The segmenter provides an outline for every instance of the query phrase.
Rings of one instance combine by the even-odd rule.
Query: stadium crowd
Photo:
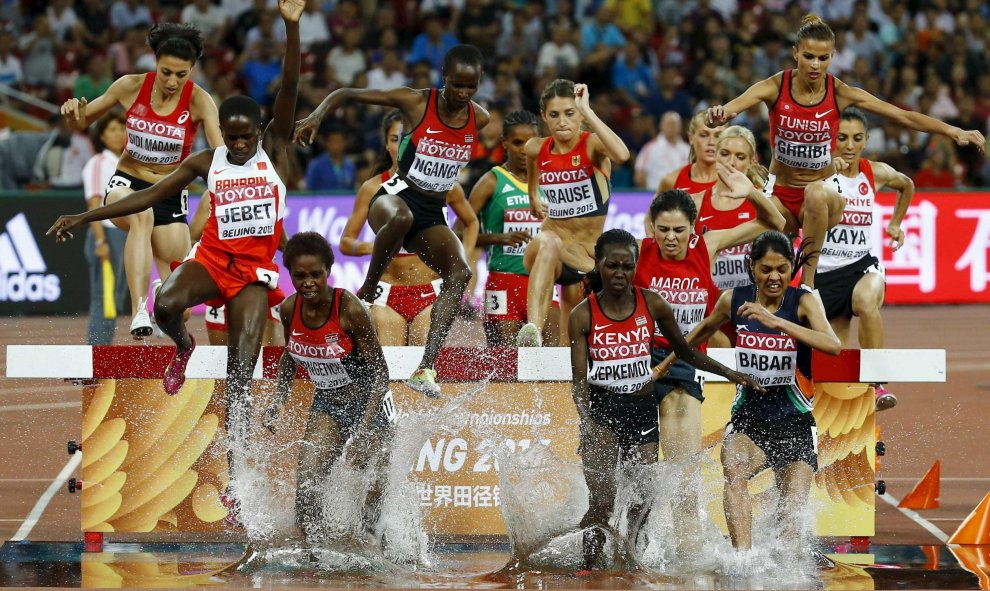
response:
[[[660,176],[687,162],[686,123],[694,112],[726,101],[757,81],[792,65],[793,24],[808,10],[820,14],[836,31],[836,53],[831,70],[836,76],[900,107],[922,112],[964,129],[987,130],[990,117],[990,76],[986,56],[990,39],[990,4],[977,0],[554,0],[542,2],[515,0],[309,0],[300,23],[303,67],[297,117],[305,117],[329,91],[344,86],[385,89],[404,84],[419,89],[438,84],[444,52],[459,42],[476,45],[488,61],[477,101],[491,110],[493,123],[484,129],[462,181],[468,190],[487,169],[503,161],[501,116],[521,108],[537,112],[539,90],[559,76],[582,80],[593,90],[593,108],[624,140],[634,156],[613,172],[613,185],[654,189]],[[269,108],[280,83],[285,31],[273,0],[51,0],[1,0],[0,5],[0,82],[59,105],[68,97],[97,97],[119,76],[154,69],[154,56],[146,43],[149,25],[160,21],[192,22],[205,33],[207,52],[194,71],[194,81],[213,95],[217,104],[233,94],[245,93]],[[280,167],[290,189],[353,190],[366,178],[381,146],[381,108],[350,104],[326,119],[319,142],[292,152]],[[912,176],[919,187],[990,186],[990,167],[978,150],[872,119],[865,156],[884,161]],[[61,166],[47,160],[48,174],[35,163],[34,182],[46,187],[82,185],[73,171],[88,159],[86,142],[63,133],[36,149],[62,148]],[[755,132],[760,162],[769,163],[767,111],[761,105],[735,121]]]

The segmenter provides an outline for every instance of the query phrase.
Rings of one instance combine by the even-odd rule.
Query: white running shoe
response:
[[[516,338],[516,343],[518,347],[542,347],[542,340],[540,331],[536,325],[532,323],[526,323],[520,330]]]
[[[415,371],[407,381],[407,385],[411,388],[422,393],[431,398],[438,398],[441,394],[441,390],[436,381],[437,372],[433,369],[423,368]]]
[[[151,336],[153,332],[153,328],[150,316],[147,310],[147,300],[144,298],[139,299],[138,311],[134,315],[130,327],[130,333],[136,339],[140,340]]]

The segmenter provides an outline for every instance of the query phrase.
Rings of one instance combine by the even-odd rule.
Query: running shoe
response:
[[[147,309],[147,298],[140,298],[138,304],[138,311],[134,314],[130,328],[130,332],[133,338],[140,340],[152,335],[153,329],[151,319]]]
[[[836,563],[820,551],[814,550],[812,553],[812,557],[814,561],[815,565],[818,570],[830,570],[836,568]]]
[[[438,398],[441,394],[441,390],[439,386],[436,382],[436,370],[427,368],[422,368],[415,371],[407,381],[407,386],[432,398]]]
[[[166,394],[173,396],[178,393],[185,381],[185,370],[189,360],[196,345],[193,336],[189,334],[191,346],[188,350],[180,351],[176,346],[176,351],[165,372],[163,383]]]
[[[239,516],[240,512],[240,503],[228,490],[220,495],[220,502],[227,510],[227,514],[223,521],[226,527],[233,528],[242,527],[242,523]]]
[[[542,341],[540,331],[536,325],[532,323],[526,323],[520,330],[516,338],[517,347],[542,347]]]
[[[895,395],[885,388],[884,384],[876,383],[875,385],[875,406],[877,412],[890,409],[897,405],[897,399]]]
[[[163,283],[161,279],[157,278],[152,283],[148,307],[151,311],[153,327],[153,335],[157,338],[161,338],[165,336],[154,318],[154,309],[156,300]]]

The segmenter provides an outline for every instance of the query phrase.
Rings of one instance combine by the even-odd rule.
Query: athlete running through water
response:
[[[384,183],[371,202],[367,218],[376,236],[367,278],[356,295],[365,302],[373,302],[382,274],[401,247],[417,255],[442,278],[443,284],[431,315],[431,324],[423,357],[418,368],[406,383],[412,388],[435,398],[441,393],[433,366],[453,322],[472,274],[461,242],[449,227],[443,213],[447,193],[452,189],[461,170],[468,162],[479,130],[487,125],[490,116],[486,110],[472,101],[480,83],[483,59],[479,49],[469,45],[457,45],[448,51],[444,59],[443,88],[413,89],[403,87],[385,91],[355,88],[341,88],[331,93],[309,117],[297,123],[295,140],[312,142],[324,117],[350,101],[398,108],[415,127],[403,137],[399,150],[399,166],[397,174]]]
[[[770,136],[773,159],[770,166],[771,179],[768,183],[768,190],[787,221],[785,232],[794,233],[802,229],[810,253],[820,250],[827,230],[838,223],[846,203],[838,191],[837,171],[833,158],[841,111],[854,106],[887,118],[905,128],[948,136],[960,146],[975,144],[982,152],[985,142],[983,134],[976,130],[963,130],[923,114],[904,110],[877,98],[864,90],[843,83],[827,72],[834,53],[835,36],[831,28],[816,15],[808,14],[802,21],[792,53],[798,68],[781,72],[750,87],[740,96],[723,105],[716,105],[708,109],[706,123],[709,127],[722,125],[763,101],[769,109]],[[814,288],[818,257],[813,256],[804,262],[802,283]]]

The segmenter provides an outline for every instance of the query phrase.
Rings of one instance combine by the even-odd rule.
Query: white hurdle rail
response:
[[[901,382],[938,383],[946,381],[946,352],[942,349],[874,349],[844,351],[842,357],[832,358],[816,352],[816,366],[821,363],[836,366],[837,371],[815,369],[815,381]],[[157,349],[159,353],[151,364],[161,367],[157,375],[162,376],[162,349],[173,349],[168,346],[154,347],[144,346],[6,345],[7,359],[5,378],[91,379],[95,377],[133,377],[126,366],[121,366],[120,375],[106,375],[106,367],[111,366],[121,350],[141,347],[150,352]],[[508,368],[515,364],[515,381],[524,382],[546,381],[566,382],[571,380],[570,349],[562,347],[502,349],[459,349],[477,355],[497,353]],[[226,346],[198,346],[193,353],[186,371],[187,379],[222,379],[226,377]],[[404,380],[415,371],[423,354],[423,347],[383,347],[391,380]],[[730,368],[735,368],[734,349],[710,349],[707,354]],[[262,360],[260,356],[254,372],[256,380],[265,377]],[[727,381],[720,376],[701,372],[708,382]],[[828,377],[836,371],[849,379],[834,380]],[[94,373],[94,367],[103,367],[102,376]],[[447,373],[456,372],[456,368],[446,368]],[[439,368],[444,373],[442,354]]]

